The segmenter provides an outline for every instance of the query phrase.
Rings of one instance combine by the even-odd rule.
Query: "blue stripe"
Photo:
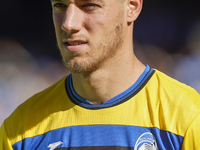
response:
[[[120,125],[91,125],[89,126],[79,126],[67,127],[51,131],[42,135],[37,136],[30,138],[25,139],[13,145],[13,150],[23,150],[21,149],[28,150],[47,150],[50,148],[46,148],[51,144],[60,141],[64,143],[60,145],[56,148],[63,147],[67,148],[72,147],[95,146],[117,146],[130,147],[134,147],[137,141],[142,134],[147,133],[152,133],[155,138],[157,143],[158,149],[167,150],[177,150],[181,149],[182,141],[183,141],[183,137],[174,134],[169,132],[159,130],[158,128],[150,128],[130,126]]]

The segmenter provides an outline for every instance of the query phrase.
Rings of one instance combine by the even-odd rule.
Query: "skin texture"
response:
[[[94,104],[100,104],[117,95],[125,90],[135,82],[141,74],[145,68],[143,64],[136,58],[133,52],[133,40],[132,36],[133,28],[133,23],[140,13],[142,6],[142,0],[68,0],[52,0],[53,13],[53,17],[55,28],[58,45],[65,65],[72,73],[73,85],[76,92],[82,97],[88,100]]]
[[[85,73],[92,72],[99,68],[102,63],[107,59],[114,56],[116,52],[122,44],[123,40],[122,34],[123,32],[123,28],[121,18],[123,18],[123,12],[119,12],[115,14],[109,16],[109,11],[104,11],[110,8],[109,5],[111,5],[110,3],[105,5],[104,3],[98,2],[96,3],[100,6],[92,6],[84,8],[82,5],[78,8],[79,3],[75,1],[72,3],[68,4],[64,0],[66,7],[67,8],[63,7],[54,9],[55,15],[56,28],[58,32],[56,32],[58,43],[59,48],[63,57],[63,61],[66,67],[73,72],[80,73]],[[88,42],[86,46],[85,44],[81,51],[69,52],[71,51],[66,51],[65,47],[63,47],[62,40],[64,39],[70,39],[74,40],[81,39]],[[60,33],[59,28],[61,27],[65,32]],[[112,19],[113,24],[111,27],[109,23]],[[120,5],[114,10],[120,9]],[[110,17],[107,19],[105,19],[105,15]],[[66,12],[68,16],[65,16],[64,12]]]

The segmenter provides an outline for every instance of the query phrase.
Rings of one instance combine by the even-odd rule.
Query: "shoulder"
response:
[[[193,88],[171,77],[157,70],[155,70],[155,72],[152,78],[152,83],[153,81],[155,85],[161,93],[162,92],[167,94],[169,95],[165,95],[165,96],[177,98],[185,99],[190,98],[190,100],[194,100],[195,102],[200,103],[200,96],[198,92]]]
[[[44,90],[34,95],[27,100],[16,108],[14,112],[4,121],[6,131],[7,130],[8,137],[15,137],[15,135],[24,133],[29,130],[33,128],[43,121],[48,117],[48,115],[52,114],[58,110],[62,110],[64,106],[64,102],[63,99],[66,100],[68,99],[65,88],[65,83],[66,77],[65,77],[60,80],[51,86]]]
[[[196,90],[189,86],[176,80],[161,72],[157,70],[155,70],[155,72],[147,84],[146,89],[150,98],[149,99],[149,103],[151,103],[154,108],[154,109],[158,111],[157,114],[159,114],[161,126],[164,127],[164,130],[173,131],[173,133],[175,133],[179,135],[184,136],[186,131],[190,127],[192,122],[197,119],[198,121],[200,118],[200,96],[198,92]]]
[[[196,90],[189,86],[176,80],[161,72],[157,70],[156,69],[154,73],[140,94],[141,95],[146,97],[147,108],[153,110],[152,112],[148,112],[153,116],[159,120],[156,125],[157,126],[161,129],[164,130],[169,131],[176,134],[184,137],[190,127],[191,128],[193,129],[192,124],[196,123],[197,122],[195,121],[200,119],[200,96]],[[200,123],[198,120],[198,127]]]
[[[19,106],[18,107],[13,113],[14,114],[18,112],[19,111],[23,111],[23,113],[26,109],[28,112],[32,110],[35,111],[37,111],[38,107],[42,107],[45,108],[45,106],[49,104],[54,103],[54,101],[58,99],[61,94],[65,94],[65,83],[66,77],[65,77],[55,83],[49,87],[38,93],[37,93],[31,97]]]

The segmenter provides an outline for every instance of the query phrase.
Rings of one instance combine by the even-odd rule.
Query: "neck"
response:
[[[137,59],[133,53],[133,51],[130,52],[132,53],[122,53],[118,59],[112,60],[110,62],[106,62],[102,67],[91,73],[85,74],[76,73],[72,73],[73,86],[78,95],[89,101],[93,104],[101,104],[105,102],[115,96],[121,93],[127,89],[134,84],[143,72],[145,68],[145,66]]]

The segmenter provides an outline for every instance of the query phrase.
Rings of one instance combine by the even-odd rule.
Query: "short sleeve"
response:
[[[11,145],[8,137],[7,134],[5,127],[5,126],[4,122],[0,128],[0,150],[13,150],[12,146]]]
[[[189,127],[186,133],[183,141],[182,150],[200,150],[200,114],[198,114],[192,122]]]

